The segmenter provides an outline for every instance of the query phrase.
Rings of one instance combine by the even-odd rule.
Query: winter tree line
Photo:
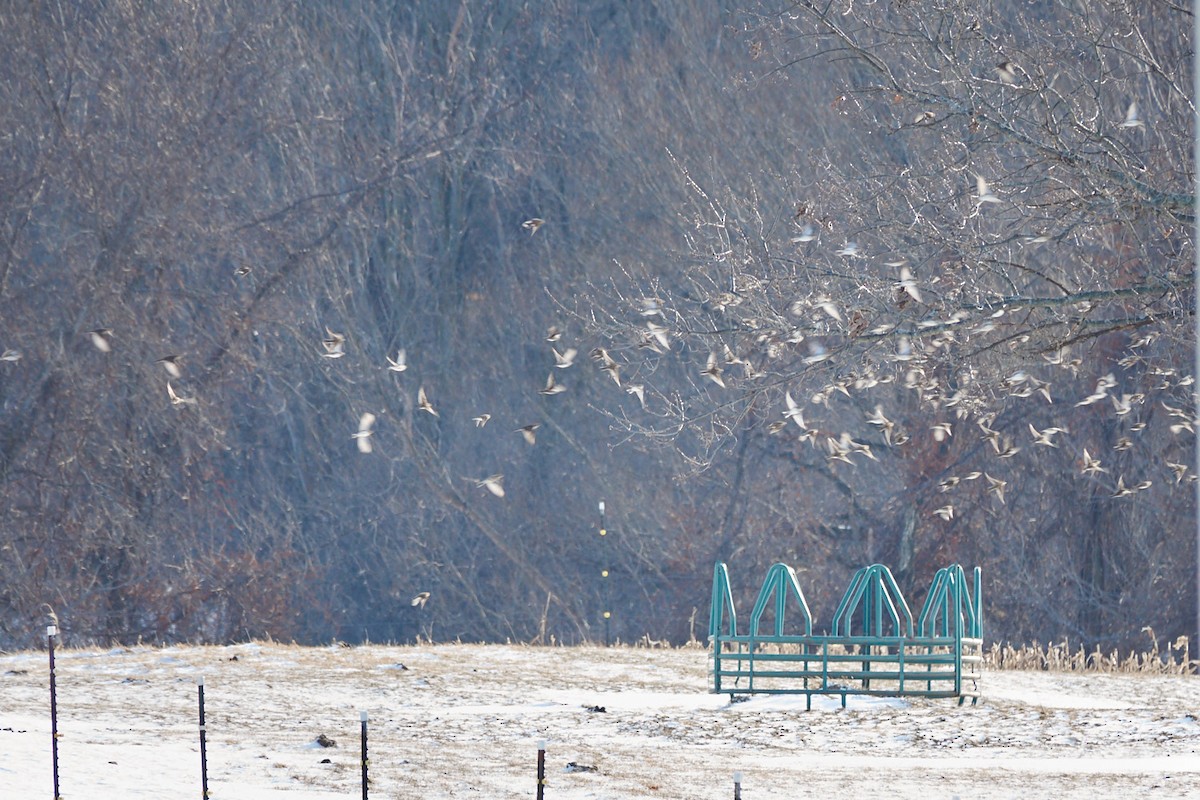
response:
[[[1196,605],[1190,50],[1191,16],[1175,3],[1052,2],[559,2],[116,2],[12,5],[0,12],[0,137],[0,648],[36,644],[51,608],[71,641],[387,640],[602,641],[605,610],[615,638],[704,639],[713,562],[727,561],[744,615],[772,562],[794,565],[821,628],[857,567],[885,563],[917,608],[936,568],[953,563],[983,567],[986,638],[1144,648],[1149,625],[1164,640],[1192,632]]]

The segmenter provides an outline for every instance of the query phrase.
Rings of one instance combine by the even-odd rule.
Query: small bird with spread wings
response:
[[[722,388],[726,386],[722,377],[722,370],[718,361],[718,356],[716,351],[710,351],[705,367],[700,373],[708,378]]]
[[[1136,100],[1131,102],[1127,108],[1124,120],[1120,124],[1120,128],[1145,128],[1144,122],[1140,118]]]
[[[423,386],[420,386],[418,390],[418,396],[417,401],[418,409],[423,410],[436,417],[440,416],[428,398],[425,390]]]
[[[359,452],[364,454],[371,453],[373,449],[371,441],[372,427],[376,420],[376,416],[370,412],[362,413],[359,421],[358,430],[352,436],[356,441]]]
[[[387,355],[388,368],[390,371],[403,372],[407,369],[407,356],[405,348],[400,348],[395,359]]]
[[[103,353],[107,353],[111,351],[111,340],[113,333],[111,329],[105,328],[98,328],[87,332],[93,345],[97,350]]]
[[[549,373],[545,386],[539,390],[539,394],[548,396],[552,396],[560,393],[566,391],[567,387],[555,381],[553,373]]]
[[[497,497],[504,497],[505,491],[502,484],[503,478],[503,474],[494,474],[482,479],[469,478],[477,487],[486,489],[492,494]]]

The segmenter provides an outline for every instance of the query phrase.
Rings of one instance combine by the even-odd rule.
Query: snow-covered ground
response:
[[[801,698],[773,696],[735,703],[707,692],[707,658],[704,649],[562,648],[485,645],[382,646],[307,648],[268,643],[233,646],[68,650],[57,653],[61,791],[65,799],[200,797],[197,677],[205,677],[210,796],[216,800],[360,798],[360,710],[369,712],[371,798],[534,797],[538,742],[546,741],[547,798],[732,798],[734,771],[741,772],[744,800],[840,797],[953,798],[1183,797],[1200,793],[1200,678],[1175,676],[985,672],[980,705],[959,707],[952,701],[850,699],[844,711],[837,700],[816,700],[808,713]],[[47,655],[33,652],[0,656],[0,799],[52,797]],[[323,749],[315,740],[323,733],[337,744]]]

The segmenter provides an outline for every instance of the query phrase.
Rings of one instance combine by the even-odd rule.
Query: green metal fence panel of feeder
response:
[[[889,568],[878,564],[857,570],[834,614],[831,634],[813,635],[813,618],[793,568],[781,563],[770,567],[752,611],[748,634],[740,634],[726,564],[718,563],[715,568],[709,632],[714,693],[804,693],[811,708],[812,694],[840,695],[843,706],[848,694],[974,698],[978,696],[979,668],[982,662],[980,570],[975,568],[973,593],[959,564],[938,571],[917,622]],[[788,632],[789,613],[797,629]]]

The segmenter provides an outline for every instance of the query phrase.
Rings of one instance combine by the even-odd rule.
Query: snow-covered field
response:
[[[547,798],[732,798],[734,771],[741,772],[744,800],[879,796],[933,800],[941,798],[1195,797],[1200,790],[1200,678],[1174,676],[985,672],[980,705],[959,707],[952,701],[851,700],[844,711],[836,700],[817,700],[807,713],[801,697],[760,697],[736,704],[707,692],[707,659],[704,649],[562,648],[485,645],[382,646],[305,648],[263,642],[234,646],[69,650],[57,652],[61,791],[65,799],[200,797],[197,677],[205,677],[210,797],[216,799],[360,797],[360,710],[369,712],[371,798],[534,797],[538,742],[546,741]],[[47,653],[0,655],[0,799],[52,798]],[[323,733],[337,744],[323,749],[315,740]]]

